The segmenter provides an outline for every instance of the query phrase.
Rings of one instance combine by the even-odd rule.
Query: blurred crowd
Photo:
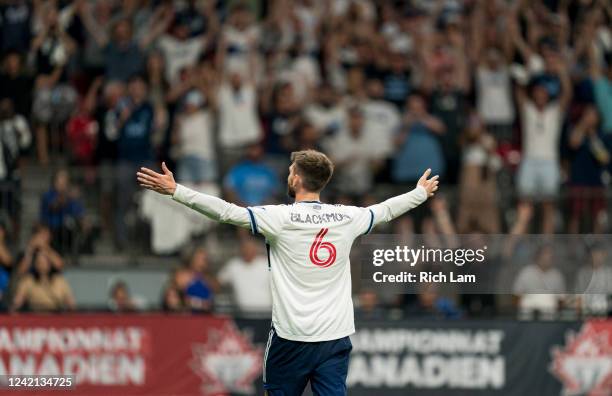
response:
[[[216,190],[226,199],[242,206],[282,202],[290,151],[309,148],[325,151],[337,166],[324,200],[365,206],[385,197],[411,189],[424,169],[431,168],[444,181],[440,196],[394,225],[394,232],[547,234],[609,231],[608,212],[610,153],[612,149],[612,3],[604,0],[262,0],[238,1],[194,0],[1,0],[0,5],[0,208],[3,212],[0,236],[0,285],[18,273],[12,306],[15,310],[36,293],[67,308],[74,305],[68,284],[61,280],[62,257],[68,250],[93,255],[98,235],[111,236],[117,251],[130,251],[130,217],[138,205],[135,172],[142,165],[155,168],[164,159],[180,183]],[[242,291],[235,274],[244,263],[228,263],[213,281],[203,282],[197,249],[190,260],[171,274],[173,286],[164,290],[164,306],[210,307],[209,293],[224,284]],[[23,166],[55,169],[49,190],[40,199],[40,218],[25,249],[15,243],[19,230],[32,225],[20,223]],[[111,293],[116,307],[131,306],[127,284],[118,283]],[[83,197],[95,190],[97,221],[92,221],[91,204]],[[35,291],[42,278],[48,291]],[[234,296],[248,305],[251,296]],[[364,292],[364,305],[373,299]]]

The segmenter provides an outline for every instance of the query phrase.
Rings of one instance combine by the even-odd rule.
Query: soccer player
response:
[[[318,197],[332,176],[334,166],[325,154],[312,150],[292,152],[287,183],[289,196],[296,199],[291,205],[271,205],[243,208],[215,197],[194,191],[175,182],[172,174],[162,162],[162,174],[143,167],[136,175],[141,186],[162,194],[171,195],[173,199],[215,220],[251,229],[254,234],[262,234],[266,239],[271,275],[271,290],[273,301],[272,325],[265,351],[263,375],[264,388],[269,396],[301,396],[309,380],[314,394],[326,396],[345,395],[349,356],[352,346],[348,336],[355,331],[352,299],[349,254],[353,242],[358,236],[367,234],[378,224],[390,221],[426,201],[438,188],[438,176],[430,177],[431,169],[426,170],[414,190],[366,208],[321,203]]]

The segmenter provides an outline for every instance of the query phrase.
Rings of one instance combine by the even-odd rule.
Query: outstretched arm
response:
[[[383,222],[388,222],[398,217],[408,211],[418,206],[427,200],[427,198],[433,196],[438,187],[438,175],[428,179],[431,173],[431,169],[427,169],[419,180],[415,189],[409,192],[389,199],[381,203],[367,207],[372,211],[373,217],[373,226]]]
[[[150,169],[143,167],[137,174],[137,178],[140,186],[165,195],[171,195],[173,200],[177,201],[214,220],[221,222],[228,223],[247,228],[251,227],[251,221],[249,213],[247,209],[227,202],[219,198],[206,194],[200,193],[176,183],[172,174],[163,161],[162,166],[163,174],[160,174]]]

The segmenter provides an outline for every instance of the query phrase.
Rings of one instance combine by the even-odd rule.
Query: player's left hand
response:
[[[418,181],[417,186],[421,186],[425,188],[427,192],[429,197],[433,196],[438,189],[439,179],[438,181],[439,176],[437,174],[430,179],[427,178],[431,175],[431,170],[432,169],[428,168],[421,177]]]
[[[137,178],[140,186],[165,195],[173,195],[176,189],[176,183],[171,172],[167,167],[163,161],[162,166],[163,175],[145,167],[141,167],[140,172],[137,172]]]

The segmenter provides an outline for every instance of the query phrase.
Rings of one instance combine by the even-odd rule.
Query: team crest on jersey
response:
[[[549,369],[563,384],[563,395],[609,396],[612,388],[612,334],[610,326],[605,326],[606,322],[585,323],[578,333],[571,331],[566,335],[566,345],[562,347],[555,346],[552,351],[553,361]]]
[[[208,330],[207,342],[203,344],[193,344],[192,349],[193,356],[190,366],[202,381],[202,394],[209,396],[230,393],[253,394],[255,390],[253,382],[261,375],[263,363],[262,358],[262,348],[254,346],[250,338],[238,329],[232,322],[228,322],[222,329],[212,329]]]

